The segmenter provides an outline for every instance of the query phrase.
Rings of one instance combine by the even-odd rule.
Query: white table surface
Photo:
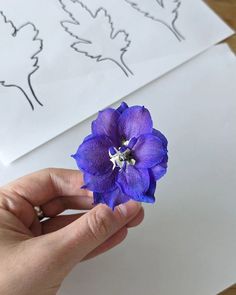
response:
[[[225,45],[212,49],[198,58],[186,64],[179,69],[141,89],[126,99],[128,104],[143,104],[150,109],[155,122],[155,126],[165,133],[169,140],[169,152],[170,158],[168,175],[158,184],[156,204],[146,206],[146,219],[138,229],[132,229],[126,241],[119,247],[95,259],[78,266],[66,279],[59,294],[64,295],[80,294],[87,295],[127,295],[174,295],[214,295],[236,281],[236,198],[235,194],[236,178],[236,58]],[[3,184],[19,176],[48,166],[70,168],[76,167],[70,156],[75,151],[85,135],[89,133],[91,119],[72,129],[7,167],[0,166],[0,184]]]

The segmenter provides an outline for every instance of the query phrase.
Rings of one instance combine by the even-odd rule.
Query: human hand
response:
[[[9,295],[55,295],[65,277],[79,261],[94,257],[114,247],[124,240],[127,234],[127,228],[136,226],[143,220],[144,212],[140,204],[132,201],[124,205],[120,205],[114,212],[104,205],[93,206],[92,192],[80,189],[83,184],[82,176],[80,172],[72,170],[56,169],[46,169],[18,179],[0,189],[0,294]],[[56,216],[67,209],[90,210],[86,213]],[[35,206],[40,206],[45,216],[49,218],[40,222],[34,209]]]

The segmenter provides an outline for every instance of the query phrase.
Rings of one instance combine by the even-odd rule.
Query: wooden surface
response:
[[[236,285],[233,286],[227,290],[219,294],[220,295],[236,295]]]
[[[236,30],[236,0],[205,0],[206,3],[222,18],[235,30]],[[228,41],[227,42],[234,51],[236,54],[236,35],[235,35],[226,40]]]

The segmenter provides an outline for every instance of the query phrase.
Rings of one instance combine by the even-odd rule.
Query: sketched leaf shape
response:
[[[17,29],[11,21],[7,20],[6,16],[0,11],[0,33],[2,42],[0,44],[0,84],[6,87],[15,87],[19,88],[26,97],[30,104],[33,110],[32,98],[41,104],[36,97],[31,84],[30,78],[33,73],[38,70],[38,59],[37,55],[42,49],[42,40],[37,39],[38,31],[35,26],[31,23],[27,23],[23,25]]]
[[[131,42],[128,38],[128,34],[123,30],[115,31],[111,17],[104,8],[100,8],[94,13],[91,12],[89,8],[80,1],[70,0],[60,0],[63,8],[70,17],[70,21],[64,21],[61,23],[66,32],[76,39],[74,43],[70,46],[75,50],[80,53],[84,54],[88,57],[92,58],[99,62],[107,60],[114,62],[120,67],[127,76],[132,73],[124,62],[123,57],[129,47]]]
[[[96,33],[94,29],[92,36],[91,34],[88,39],[83,34],[79,35],[84,39],[88,41],[84,43],[78,42],[74,43],[73,47],[79,51],[86,53],[85,47],[88,46],[89,49],[88,56],[100,59],[110,57],[119,58],[120,52],[126,51],[130,43],[127,39],[128,35],[124,31],[120,31],[115,35],[113,34],[114,30],[112,26],[111,20],[109,15],[107,14],[105,10],[101,9],[97,11],[96,17],[93,24],[94,28],[103,28],[100,30],[96,29]],[[118,57],[116,55],[118,50]],[[81,27],[80,25],[76,27]],[[88,45],[89,42],[89,47]]]
[[[7,22],[6,18],[0,10],[0,32],[1,40],[3,40],[3,38],[8,37],[10,35],[14,35],[16,33],[16,29],[15,28],[12,24],[11,22]],[[2,44],[1,45],[2,47]]]
[[[178,17],[178,11],[181,4],[181,0],[123,0],[125,1],[129,4],[135,9],[146,17],[158,22],[159,22],[166,26],[176,37],[179,41],[184,40],[184,38],[175,26],[175,22],[177,21]]]

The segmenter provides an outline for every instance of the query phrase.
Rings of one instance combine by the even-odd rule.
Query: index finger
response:
[[[92,193],[88,191],[80,188],[83,184],[83,176],[79,171],[75,170],[52,168],[47,168],[20,178],[10,183],[3,187],[3,189],[12,192],[22,197],[34,206],[40,206],[60,196],[77,196],[81,195],[91,197]]]

